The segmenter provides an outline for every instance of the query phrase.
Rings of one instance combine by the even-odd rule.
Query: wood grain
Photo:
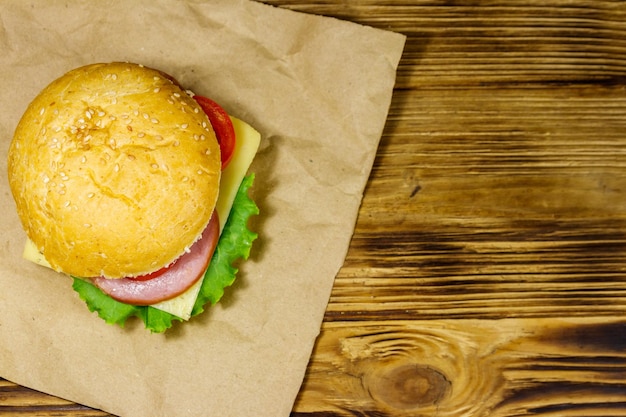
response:
[[[265,3],[308,13],[318,13],[407,34],[407,39],[388,120],[365,195],[349,253],[335,284],[320,335],[292,416],[626,416],[626,1],[608,0],[274,0]],[[35,392],[0,379],[0,415],[43,416],[103,416],[107,414]]]
[[[626,393],[626,340],[614,336],[626,332],[626,321],[617,319],[575,318],[548,318],[544,319],[505,319],[496,321],[463,319],[441,320],[390,320],[362,322],[355,326],[351,323],[327,323],[318,344],[308,376],[297,405],[298,415],[326,411],[324,415],[429,416],[608,415],[625,415]]]

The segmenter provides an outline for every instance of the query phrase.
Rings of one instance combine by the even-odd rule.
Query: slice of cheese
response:
[[[220,233],[221,233],[231,210],[232,205],[241,183],[249,168],[257,152],[261,137],[259,133],[249,125],[235,118],[231,117],[235,129],[236,143],[232,159],[222,173],[220,181],[220,189],[216,207],[220,222]],[[189,319],[202,284],[202,278],[184,293],[174,298],[152,305],[156,308],[174,315],[185,320]]]
[[[51,268],[51,266],[45,258],[42,253],[38,250],[36,246],[32,240],[27,239],[24,249],[23,254],[23,258],[30,261],[45,267]]]
[[[236,139],[235,149],[231,160],[221,176],[219,195],[216,208],[220,221],[220,234],[224,227],[240,185],[250,166],[258,150],[261,138],[260,133],[246,123],[236,118],[231,117],[235,131]],[[184,293],[174,298],[152,305],[153,307],[172,314],[185,320],[189,319],[203,280],[201,279]],[[35,263],[49,268],[50,265],[31,240],[27,239],[23,254],[24,258]]]

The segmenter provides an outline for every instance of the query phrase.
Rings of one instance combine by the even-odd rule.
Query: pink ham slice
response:
[[[111,297],[125,303],[135,305],[149,305],[173,298],[183,293],[201,278],[205,272],[215,249],[219,236],[219,220],[215,211],[201,238],[191,246],[190,250],[177,259],[174,263],[163,272],[150,279],[135,278],[107,279],[100,277],[93,279],[94,284]]]

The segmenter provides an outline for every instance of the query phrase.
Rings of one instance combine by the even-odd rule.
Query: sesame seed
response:
[[[86,228],[90,228],[91,226],[91,224],[87,223],[86,222],[83,226]]]
[[[202,127],[206,129],[207,125],[205,121],[202,122]]]
[[[160,92],[160,88],[158,87],[156,87],[153,91],[154,93],[158,93]]]
[[[151,166],[153,169],[157,169],[158,167],[159,166],[155,163],[151,164]]]
[[[54,131],[58,133],[59,132],[62,130],[62,127],[58,126],[56,127],[55,127]]]
[[[158,81],[159,79],[159,77],[158,76],[154,76],[153,79],[153,80]]]
[[[112,78],[113,80],[117,80],[117,74],[112,74]]]
[[[199,113],[199,109],[198,108],[194,108],[194,113],[197,113],[195,114]]]
[[[98,114],[99,117],[103,117],[107,114],[103,111],[99,111]]]
[[[45,108],[41,108],[39,112],[40,115],[43,115],[45,112]]]
[[[203,171],[199,169],[198,168],[197,173],[198,175],[202,175]]]
[[[173,97],[179,98],[182,96],[177,92],[176,92],[172,94],[175,96]]]
[[[62,189],[58,191],[58,194],[63,195],[67,192],[63,189]]]
[[[131,161],[136,159],[137,158],[133,155],[128,155],[128,159],[131,160]]]
[[[208,148],[205,152],[205,155],[210,155],[211,154],[211,150],[209,149]]]
[[[139,115],[139,112],[136,108],[133,112],[134,115],[137,116]]]
[[[159,120],[155,118],[152,118],[151,121],[152,123],[157,124],[159,123]]]
[[[117,99],[115,96],[112,100],[112,104],[115,104],[113,105],[117,104]]]
[[[180,143],[177,139],[175,142],[174,140],[173,146],[177,147],[178,145],[179,147]]]
[[[117,172],[119,172],[120,168],[119,164],[116,163],[114,167],[114,171]]]
[[[186,123],[182,125],[181,126],[182,129],[186,129],[188,128],[188,124]]]
[[[137,135],[138,138],[143,138],[145,135],[145,133],[143,132],[139,132]]]
[[[85,116],[88,118],[86,119],[91,119],[92,117],[92,113],[90,111],[86,111],[85,114]]]
[[[199,136],[198,134],[194,134],[193,136],[194,140],[198,141],[200,137]]]
[[[50,182],[50,178],[48,176],[44,176],[43,181],[44,184],[46,184]]]
[[[189,177],[185,176],[182,178],[183,183],[184,182],[185,182],[189,181]]]
[[[92,136],[93,135],[86,135],[83,140],[85,142],[89,142],[91,140]]]
[[[157,135],[153,138],[155,138],[155,140],[159,141],[163,140],[163,137],[161,135]]]
[[[149,119],[149,115],[147,113],[143,113],[143,115],[142,115],[144,119],[148,120]]]
[[[71,203],[69,202],[71,201],[65,201],[64,205],[65,207],[69,207]]]
[[[85,158],[87,157],[83,155],[81,158],[81,163],[84,163],[82,164],[86,163],[87,159]]]
[[[87,198],[93,198],[95,194],[92,192],[91,192],[87,194]]]
[[[200,135],[200,140],[204,141],[205,139],[206,141],[206,136],[203,134]]]
[[[117,118],[115,116],[111,115],[109,117],[110,120],[115,121]]]
[[[82,118],[81,117],[78,121],[79,124],[83,125],[85,124],[85,120]]]

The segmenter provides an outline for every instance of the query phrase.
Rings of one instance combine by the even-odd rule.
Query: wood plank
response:
[[[623,87],[532,89],[457,89],[447,92],[428,90],[397,92],[364,201],[359,225],[368,230],[382,220],[385,227],[417,226],[426,222],[439,221],[438,225],[458,219],[466,224],[469,218],[479,222],[495,219],[524,220],[625,219],[623,208],[626,198],[621,191],[626,177],[625,121],[626,99]],[[403,224],[396,222],[401,215]]]
[[[615,334],[626,335],[626,321],[623,316],[610,318],[571,318],[480,320],[411,320],[326,323],[317,345],[307,377],[295,407],[293,416],[321,415],[328,416],[483,416],[499,417],[524,416],[626,416],[626,339]]]
[[[92,417],[106,417],[111,415],[98,410],[94,410],[87,407],[27,388],[18,385],[4,379],[0,378],[0,416],[21,416],[36,417],[69,416]]]

